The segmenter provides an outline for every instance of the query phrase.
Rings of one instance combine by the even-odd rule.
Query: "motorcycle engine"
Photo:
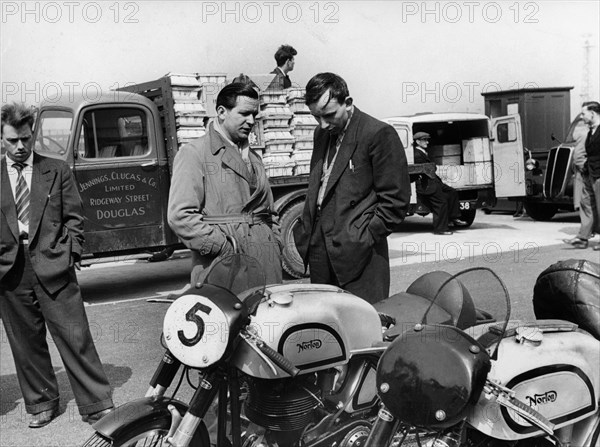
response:
[[[275,380],[264,380],[253,378],[248,382],[248,395],[245,405],[245,415],[252,422],[274,432],[286,433],[297,438],[301,432],[311,423],[315,421],[316,416],[315,411],[321,405],[321,390],[315,384],[308,380],[289,379]]]

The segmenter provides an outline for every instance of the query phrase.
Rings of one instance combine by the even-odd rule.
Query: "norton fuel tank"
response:
[[[267,299],[260,304],[256,313],[251,320],[251,326],[270,347],[284,356],[304,373],[308,373],[347,363],[355,351],[372,347],[373,342],[382,341],[382,328],[379,316],[374,307],[362,299],[335,286],[315,284],[290,284],[267,287]],[[233,357],[235,366],[248,375],[265,378],[280,378],[288,376],[281,369],[275,374],[260,355],[244,342],[240,342]]]
[[[558,428],[588,417],[597,411],[600,397],[600,342],[586,332],[578,331],[572,323],[556,320],[540,320],[533,322],[523,322],[513,321],[505,337],[500,343],[497,361],[493,362],[488,378],[514,391],[517,398],[539,412]],[[467,420],[476,429],[494,438],[512,441],[542,435],[542,430],[528,422],[514,412],[499,405],[494,397],[482,393],[474,410]],[[519,329],[522,334],[537,332],[534,341],[527,340],[527,336],[519,338]]]

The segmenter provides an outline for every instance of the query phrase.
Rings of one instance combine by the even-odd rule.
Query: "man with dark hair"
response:
[[[46,339],[47,326],[63,361],[82,419],[92,424],[109,412],[113,405],[110,386],[104,372],[92,338],[75,272],[75,265],[80,259],[83,241],[82,203],[69,167],[65,162],[33,153],[32,127],[34,122],[32,111],[23,105],[14,103],[3,106],[1,112],[1,143],[6,154],[0,161],[1,186],[0,244],[0,311],[14,359],[18,378],[27,413],[32,414],[29,427],[38,428],[47,425],[58,415],[59,391]]]
[[[595,229],[600,226],[600,132],[598,129],[600,126],[600,103],[593,101],[589,101],[582,104],[581,116],[583,120],[589,127],[589,131],[585,141],[585,150],[587,158],[582,171],[583,188],[580,203],[582,210],[580,214],[581,220],[581,225],[577,236],[572,239],[565,239],[564,242],[571,245],[575,248],[584,249],[588,247],[588,239],[590,239]],[[592,248],[596,251],[600,250],[600,243]],[[591,210],[583,210],[586,206],[591,206]]]
[[[428,172],[420,175],[416,178],[416,192],[420,201],[429,208],[433,215],[433,232],[437,235],[452,235],[453,233],[449,228],[449,222],[456,228],[467,226],[466,222],[460,220],[461,215],[459,207],[459,200],[457,191],[453,188],[443,183],[441,179],[433,172]],[[430,136],[427,132],[418,132],[413,135],[414,161],[415,164],[433,163],[429,156],[427,149],[429,144]]]
[[[338,75],[331,73],[319,73],[307,83],[305,101],[312,114],[319,123],[314,135],[314,147],[311,160],[309,185],[302,217],[294,229],[296,245],[300,254],[310,269],[311,282],[336,285],[374,303],[389,296],[390,270],[387,237],[403,220],[409,204],[410,188],[406,156],[400,139],[392,127],[364,113],[354,106],[345,81]]]
[[[295,61],[294,57],[297,55],[297,51],[290,45],[281,45],[274,56],[277,64],[277,66],[271,73],[277,75],[271,84],[270,83],[269,89],[276,90],[281,90],[289,88],[292,85],[288,73],[294,69]]]
[[[281,254],[281,242],[278,225],[274,219],[273,198],[261,157],[249,147],[248,138],[259,110],[258,93],[250,84],[233,83],[224,87],[217,96],[216,106],[217,116],[209,124],[205,135],[182,147],[175,157],[168,206],[168,220],[171,227],[185,245],[192,250],[192,285],[202,281],[207,268],[219,257],[233,252],[232,240],[235,240],[240,251],[257,258],[264,267],[267,283],[280,283],[282,279]]]

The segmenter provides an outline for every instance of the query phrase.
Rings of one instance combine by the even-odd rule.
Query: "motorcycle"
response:
[[[416,445],[432,447],[600,447],[600,349],[597,301],[589,300],[590,292],[597,298],[598,274],[590,290],[581,287],[582,293],[588,293],[588,305],[582,313],[567,298],[572,294],[557,290],[557,283],[546,283],[544,294],[536,299],[548,308],[548,302],[563,300],[562,309],[556,307],[552,318],[579,314],[586,330],[578,329],[576,322],[554,319],[524,322],[510,319],[510,299],[506,287],[492,270],[485,268],[472,268],[450,278],[459,281],[470,291],[479,288],[483,296],[503,297],[506,304],[505,320],[461,329],[432,321],[430,308],[424,312],[421,322],[399,333],[378,361],[376,384],[381,401],[380,411],[364,447],[406,446],[404,435],[412,433],[417,437]],[[561,278],[562,285],[575,285],[582,269],[570,278]]]
[[[439,321],[465,327],[492,316],[478,311],[459,285],[432,305],[438,286],[451,275],[441,272],[431,272],[416,280],[408,289],[373,306],[362,299],[333,286],[314,284],[296,284],[265,286],[264,275],[256,260],[242,254],[234,254],[215,263],[201,284],[191,286],[177,299],[170,304],[164,319],[162,340],[165,346],[165,353],[152,378],[145,397],[121,405],[94,425],[95,433],[84,445],[88,447],[119,446],[211,446],[209,427],[216,445],[240,447],[320,446],[357,447],[364,444],[377,417],[380,403],[375,384],[377,363],[389,344],[384,339],[404,325],[400,321],[415,322],[414,317],[429,308]],[[197,385],[188,404],[175,398],[180,382],[193,371],[198,373]],[[165,394],[181,370],[180,381],[170,398]]]

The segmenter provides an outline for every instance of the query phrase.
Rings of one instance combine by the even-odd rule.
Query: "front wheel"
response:
[[[171,417],[161,417],[161,418],[136,425],[130,430],[122,432],[112,440],[97,432],[87,440],[83,447],[130,447],[139,446],[166,447],[171,445],[166,443],[166,437],[170,427],[171,421]],[[190,443],[190,447],[210,447],[210,440],[206,429],[202,423]]]
[[[475,208],[472,208],[468,209],[461,209],[460,211],[461,215],[460,219],[466,223],[466,227],[470,227],[474,221],[476,214],[476,210]]]

